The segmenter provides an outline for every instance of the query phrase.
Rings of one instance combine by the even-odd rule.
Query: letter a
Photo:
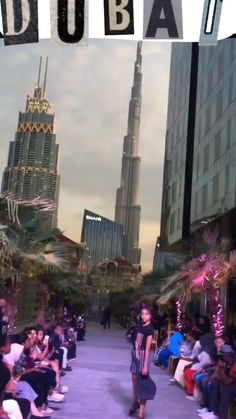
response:
[[[182,29],[182,5],[181,0],[145,0],[144,5],[144,38],[157,38],[161,39],[178,38],[183,38]]]
[[[123,35],[134,34],[134,17],[133,0],[104,0],[104,5],[105,27],[105,35]]]
[[[5,45],[11,45],[29,43],[35,43],[39,41],[38,26],[38,0],[18,0],[17,2],[13,0],[1,0],[1,6],[3,23],[4,39]]]

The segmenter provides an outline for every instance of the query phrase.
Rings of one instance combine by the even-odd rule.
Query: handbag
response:
[[[145,401],[154,399],[156,394],[156,385],[155,383],[151,378],[149,374],[146,376],[141,375],[143,374],[139,374],[138,379],[136,393],[137,391],[137,396],[138,400],[143,400]]]

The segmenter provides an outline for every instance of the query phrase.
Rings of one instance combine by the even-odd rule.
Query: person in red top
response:
[[[231,401],[236,397],[236,362],[234,359],[234,354],[231,345],[223,345],[219,352],[218,360],[216,368],[214,373],[210,381],[209,398],[209,402],[210,412],[200,416],[205,419],[228,419],[228,412]]]

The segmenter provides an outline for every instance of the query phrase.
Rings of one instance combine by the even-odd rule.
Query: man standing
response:
[[[110,308],[108,305],[103,312],[103,318],[102,322],[104,330],[108,329],[106,328],[110,329],[111,323],[111,313]]]

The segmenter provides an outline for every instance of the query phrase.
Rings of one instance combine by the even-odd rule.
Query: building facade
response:
[[[200,48],[199,57],[198,89],[194,149],[193,181],[192,196],[191,221],[191,228],[193,232],[200,224],[220,217],[236,207],[236,86],[236,39],[229,39],[219,42],[217,47]]]
[[[167,127],[161,225],[160,250],[177,251],[182,249],[179,245],[194,232],[200,229],[205,225],[217,220],[221,222],[222,218],[236,207],[236,105],[236,39],[228,39],[218,42],[217,47],[198,47],[193,44],[174,44],[172,50]],[[194,98],[193,91],[197,92]]]
[[[57,223],[57,213],[59,193],[58,156],[59,146],[56,142],[54,115],[51,105],[46,96],[46,87],[48,60],[46,62],[46,67],[44,80],[42,88],[40,85],[42,59],[40,59],[39,73],[37,86],[35,87],[33,96],[27,96],[25,111],[19,113],[18,125],[14,141],[10,142],[9,152],[7,165],[3,173],[2,186],[2,193],[13,195],[17,198],[25,200],[31,200],[39,197],[43,199],[47,199],[53,202],[55,208],[53,212],[40,213],[40,222],[48,227],[56,227]]]
[[[92,271],[95,267],[106,259],[110,259],[122,256],[123,230],[123,226],[113,221],[99,215],[88,210],[84,210],[84,214],[81,238],[81,242],[86,244],[85,254],[83,260],[87,274]]]
[[[124,139],[121,176],[121,185],[116,194],[115,221],[123,226],[124,230],[123,251],[123,256],[133,264],[140,265],[141,255],[141,250],[139,247],[139,239],[140,223],[141,209],[139,201],[140,174],[141,160],[139,156],[139,140],[142,98],[141,96],[142,78],[141,65],[142,67],[142,43],[139,41],[137,49],[137,56],[135,64],[134,79],[134,83],[132,89],[132,95],[129,107],[128,128],[127,134]]]
[[[195,112],[193,100],[194,100],[193,94],[196,94],[197,69],[198,53],[198,46],[194,44],[174,44],[172,48],[169,92],[167,124],[163,188],[161,224],[160,245],[161,250],[166,248],[184,237],[188,236],[190,221],[191,195],[191,185],[193,158],[194,130],[194,116]]]
[[[196,233],[201,235],[206,227],[219,229],[222,251],[225,251],[225,237],[233,250],[236,246],[236,226],[235,222],[236,212],[236,38],[219,41],[216,47],[210,46],[199,47],[189,44],[174,44],[172,51],[168,113],[163,191],[160,247],[155,249],[156,261],[163,254],[173,254],[189,252],[189,239]],[[225,314],[228,324],[236,326],[236,310],[232,303],[231,294],[235,295],[235,283],[233,278],[222,292],[224,300]],[[182,55],[182,62],[178,61]]]

